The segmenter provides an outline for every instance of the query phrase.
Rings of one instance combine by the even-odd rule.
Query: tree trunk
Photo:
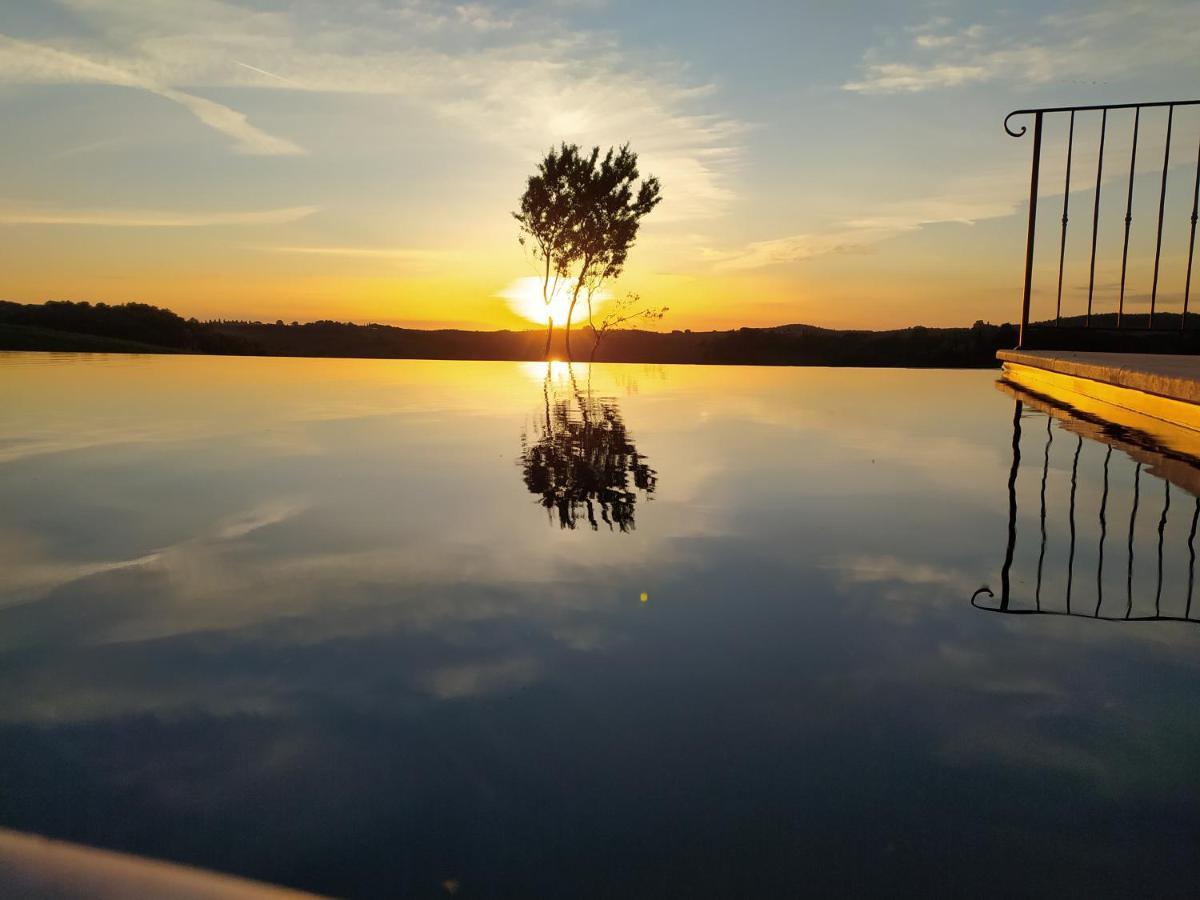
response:
[[[547,327],[547,337],[544,355],[548,361],[550,357],[553,329],[553,318],[548,316]]]
[[[573,312],[575,305],[574,296],[568,310],[568,316],[565,328],[565,343],[567,359],[572,361],[573,357],[571,347],[571,323],[573,316]]]
[[[566,350],[568,360],[572,359],[570,336],[571,323],[573,318],[573,312],[577,302],[581,283],[580,279],[576,284],[568,310],[568,315],[565,334]]]
[[[589,290],[586,298],[589,328],[591,328],[592,344],[589,360],[589,364],[594,363],[601,338],[601,334],[596,328],[594,324],[592,297],[595,290]]]

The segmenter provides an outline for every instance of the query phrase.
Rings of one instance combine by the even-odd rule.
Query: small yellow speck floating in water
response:
[[[640,595],[640,602],[644,603],[648,602],[649,597],[648,593],[643,591]]]

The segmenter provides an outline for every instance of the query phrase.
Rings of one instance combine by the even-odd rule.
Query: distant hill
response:
[[[22,304],[0,301],[0,349],[129,352],[172,352],[282,356],[527,360],[544,359],[544,330],[511,331],[423,330],[376,324],[356,324],[327,321],[299,324],[184,319],[172,311],[144,304],[111,305],[54,301],[43,304]],[[978,323],[969,328],[910,328],[881,331],[827,329],[803,324],[721,331],[616,331],[603,339],[596,361],[711,364],[943,367],[995,367],[995,350],[1016,345],[1016,327]],[[588,359],[592,343],[588,330],[573,331],[577,359]],[[558,357],[565,355],[560,332],[553,350]]]
[[[0,323],[0,349],[10,350],[75,352],[158,353],[180,352],[169,348],[136,341],[98,335],[86,334],[36,327]]]
[[[114,305],[64,301],[50,301],[43,304],[21,304],[0,300],[0,349],[39,350],[85,350],[99,352],[152,352],[247,353],[253,351],[248,346],[215,333],[206,324],[193,319],[186,320],[170,310],[140,303]]]

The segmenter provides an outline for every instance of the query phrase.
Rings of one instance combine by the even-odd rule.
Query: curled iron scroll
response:
[[[1031,110],[1021,109],[1010,112],[1005,118],[1003,124],[1004,129],[1009,136],[1016,137],[1022,137],[1027,131],[1027,126],[1022,125],[1019,131],[1012,130],[1009,126],[1009,120],[1015,116],[1022,115],[1033,114],[1037,110]]]

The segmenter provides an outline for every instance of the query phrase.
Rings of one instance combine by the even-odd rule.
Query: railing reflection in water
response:
[[[1008,482],[1008,527],[998,598],[990,588],[982,587],[971,598],[972,605],[984,611],[1023,615],[1073,616],[1112,621],[1183,621],[1200,623],[1200,609],[1193,610],[1197,526],[1200,522],[1200,459],[1155,443],[1150,436],[1106,423],[1052,399],[1001,381],[999,387],[1014,397],[1011,454]],[[1021,560],[1019,501],[1022,476],[1037,493],[1038,515],[1036,556],[1029,549],[1027,565]],[[1029,480],[1028,465],[1022,467],[1022,446],[1029,453],[1031,440],[1039,440],[1037,480]],[[1117,528],[1123,539],[1119,558],[1114,561],[1112,543]],[[1066,534],[1051,538],[1056,515]],[[1081,586],[1094,587],[1094,597],[1081,597]],[[1032,591],[1016,591],[1013,586],[1031,581]],[[1060,480],[1066,497],[1049,488]],[[1028,420],[1038,419],[1037,430],[1028,429]],[[1152,568],[1142,561],[1152,553]],[[1083,580],[1085,567],[1095,574]]]

